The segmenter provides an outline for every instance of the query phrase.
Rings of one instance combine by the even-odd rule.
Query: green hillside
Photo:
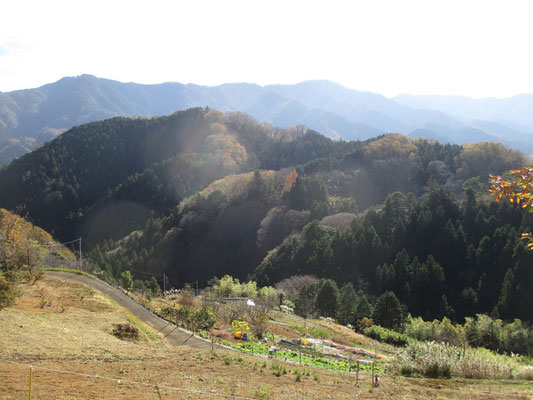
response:
[[[120,278],[122,271],[133,270],[143,280],[152,274],[168,276],[176,287],[194,280],[204,284],[213,277],[229,274],[243,279],[252,274],[262,283],[273,284],[296,273],[334,279],[339,285],[350,282],[373,298],[392,290],[411,313],[429,319],[447,317],[458,319],[483,311],[507,318],[533,319],[527,307],[522,307],[518,299],[530,299],[532,283],[525,266],[530,261],[518,234],[531,228],[531,219],[519,208],[491,202],[486,192],[488,173],[500,173],[526,163],[523,155],[500,144],[487,143],[459,146],[389,134],[363,142],[334,142],[317,133],[300,128],[280,129],[259,123],[244,114],[198,108],[150,119],[117,118],[76,127],[34,152],[20,158],[0,171],[0,206],[11,209],[24,206],[31,220],[65,240],[81,236],[95,264],[111,280]]]

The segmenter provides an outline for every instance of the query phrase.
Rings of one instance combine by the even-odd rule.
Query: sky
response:
[[[357,90],[371,91],[391,97],[402,93],[419,94],[452,94],[473,97],[508,97],[523,93],[533,93],[533,22],[533,1],[503,0],[369,0],[359,1],[239,0],[107,1],[3,0],[0,18],[0,92],[41,86],[67,76],[87,74],[120,81],[150,84],[170,81],[208,85],[236,82],[248,82],[260,84],[291,84],[314,79],[327,79]]]

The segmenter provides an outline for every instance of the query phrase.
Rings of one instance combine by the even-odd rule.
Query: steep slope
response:
[[[92,255],[110,278],[129,268],[139,271],[168,275],[175,284],[196,281],[205,282],[211,277],[229,273],[241,279],[246,278],[272,248],[280,244],[288,236],[300,233],[303,227],[314,219],[319,220],[326,216],[335,216],[328,219],[329,223],[341,230],[354,219],[358,212],[366,213],[369,207],[375,207],[386,200],[388,194],[401,191],[413,199],[427,191],[432,185],[441,185],[460,199],[464,194],[462,185],[472,177],[470,185],[479,191],[489,171],[500,171],[520,164],[524,159],[521,155],[500,145],[479,144],[462,147],[409,139],[399,135],[388,135],[366,142],[338,143],[330,150],[327,157],[319,157],[295,168],[230,175],[213,183],[193,197],[186,199],[165,218],[158,220],[150,220],[139,232],[118,243],[105,243]],[[322,252],[317,249],[315,262],[326,270],[308,268],[290,269],[290,273],[303,274],[310,272],[352,280],[349,269],[333,272],[338,268],[321,262]],[[374,266],[368,265],[368,280]],[[348,224],[335,220],[349,218]],[[365,258],[365,263],[373,263],[372,258]],[[393,239],[381,237],[382,242]],[[288,258],[281,262],[288,266]]]
[[[280,168],[293,162],[302,163],[321,155],[328,149],[329,141],[321,135],[296,129],[281,130],[272,126],[263,126],[243,114],[237,113],[225,115],[217,111],[197,108],[175,113],[167,117],[130,119],[119,117],[76,127],[35,151],[16,160],[0,171],[0,205],[10,209],[24,205],[33,220],[64,239],[69,239],[81,232],[92,232],[95,225],[100,227],[89,241],[98,237],[124,235],[134,229],[151,214],[161,215],[167,212],[183,198],[193,194],[215,180],[233,174],[261,168]]]

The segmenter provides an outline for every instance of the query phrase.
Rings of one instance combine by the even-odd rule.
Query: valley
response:
[[[81,2],[24,0],[3,2],[0,29],[0,400],[7,399],[234,399],[533,400],[533,54],[531,50],[533,3],[444,0],[316,1],[104,1]]]

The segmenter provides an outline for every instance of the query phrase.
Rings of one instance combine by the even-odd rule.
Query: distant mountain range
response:
[[[75,77],[67,77],[39,88],[0,93],[0,164],[4,164],[49,140],[73,126],[114,116],[165,115],[177,110],[206,105],[223,111],[243,111],[261,122],[269,122],[281,127],[293,125],[305,125],[331,138],[348,140],[365,139],[389,132],[401,133],[413,137],[423,137],[451,143],[470,143],[482,141],[498,141],[527,153],[533,152],[533,95],[525,94],[506,99],[491,98],[478,100],[459,96],[424,96],[402,95],[390,99],[378,94],[353,90],[329,81],[307,81],[294,85],[274,85],[262,86],[244,83],[225,84],[212,87],[191,84],[167,83],[152,85],[119,82],[86,75]]]

